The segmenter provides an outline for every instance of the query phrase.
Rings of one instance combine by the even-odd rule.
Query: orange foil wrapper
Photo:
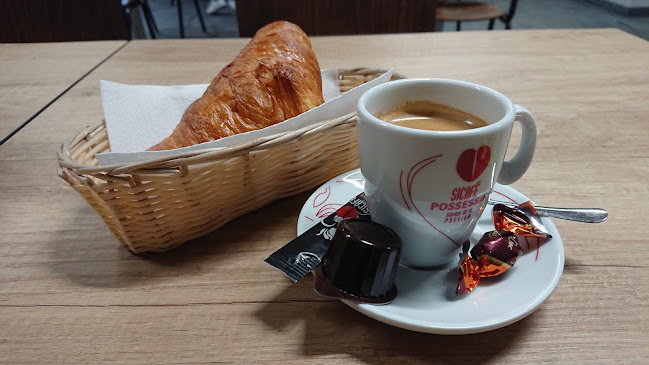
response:
[[[543,225],[536,209],[532,203],[528,201],[514,207],[510,207],[503,204],[495,204],[493,208],[493,212],[492,216],[494,227],[497,231],[508,231],[520,236],[546,238],[552,237]]]
[[[485,233],[471,251],[465,254],[460,263],[458,272],[459,276],[459,283],[456,292],[458,296],[472,291],[477,286],[481,279],[500,275],[513,266],[522,253],[522,249],[519,245],[515,234],[508,231],[491,231]]]

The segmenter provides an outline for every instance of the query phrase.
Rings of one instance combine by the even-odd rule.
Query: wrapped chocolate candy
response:
[[[466,252],[460,263],[459,270],[459,283],[456,292],[458,296],[470,292],[477,286],[481,279],[500,275],[513,266],[522,253],[522,249],[519,245],[514,233],[507,231],[491,231],[485,233],[470,252]]]
[[[547,231],[542,223],[537,211],[533,204],[529,201],[512,207],[502,204],[495,204],[493,208],[492,219],[493,217],[494,228],[498,231],[508,231],[520,236],[547,238],[553,237]]]

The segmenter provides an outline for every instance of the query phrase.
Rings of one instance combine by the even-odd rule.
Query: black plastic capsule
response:
[[[316,292],[326,296],[378,304],[390,302],[396,297],[397,290],[394,281],[396,276],[401,250],[401,240],[393,231],[384,226],[374,222],[354,218],[341,221],[338,226],[336,232],[329,248],[316,272]]]

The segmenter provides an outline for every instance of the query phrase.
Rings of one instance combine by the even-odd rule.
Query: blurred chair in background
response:
[[[177,0],[176,5],[177,3],[178,18],[179,22],[180,36],[181,38],[185,38],[184,27],[183,15],[182,10],[182,0]],[[194,5],[197,12],[202,30],[206,33],[207,31],[202,14],[200,6],[198,0],[193,0]]]
[[[435,16],[436,0],[411,0],[405,1],[383,0],[318,0],[314,1],[296,0],[236,0],[236,7],[240,37],[252,37],[257,30],[267,24],[277,20],[284,20],[292,22],[298,25],[309,35],[371,34],[376,33],[394,33],[428,31],[435,31]]]
[[[134,33],[132,21],[133,13],[133,9],[141,9],[143,15],[151,36],[154,40],[156,37],[156,32],[160,33],[159,32],[149,5],[147,0],[121,0],[123,9],[125,22],[129,33],[129,39],[134,39]]]
[[[209,1],[208,5],[206,9],[206,13],[210,15],[213,15],[226,8],[235,9],[236,6],[234,0],[209,0]]]
[[[511,29],[511,22],[516,10],[518,0],[511,0],[507,13],[501,8],[494,4],[486,2],[470,1],[440,1],[437,8],[436,21],[456,21],[456,30],[461,31],[461,22],[466,21],[476,21],[489,20],[488,30],[492,30],[496,19],[501,20],[504,24],[506,29]]]

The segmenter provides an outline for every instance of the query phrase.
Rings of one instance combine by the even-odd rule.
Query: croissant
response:
[[[188,146],[218,139],[236,134],[259,129],[275,124],[298,115],[323,103],[320,68],[307,36],[299,26],[285,21],[278,21],[262,27],[232,62],[219,72],[201,97],[192,103],[186,110],[172,134],[148,150],[165,150]]]

